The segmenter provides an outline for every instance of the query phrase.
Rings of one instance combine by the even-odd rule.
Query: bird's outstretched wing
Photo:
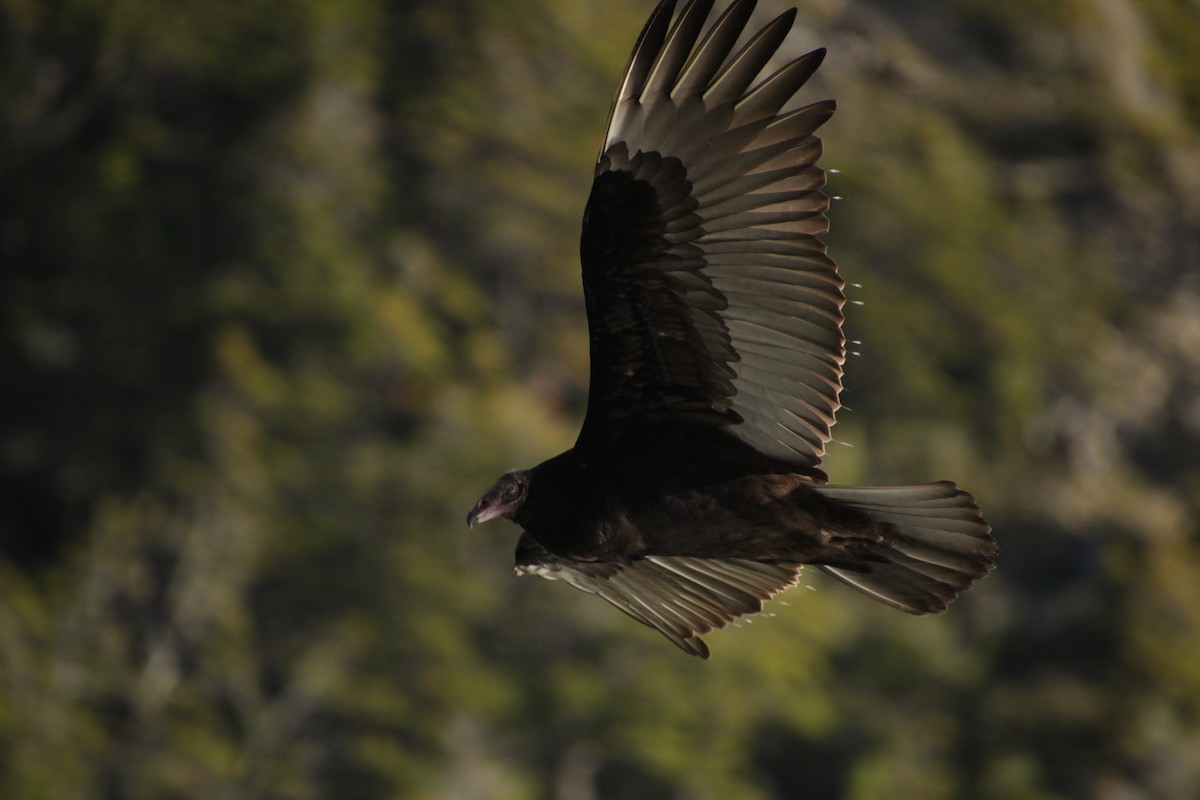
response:
[[[739,617],[761,611],[763,602],[797,582],[802,565],[787,563],[765,563],[736,559],[714,559],[651,556],[628,563],[575,561],[554,556],[526,533],[518,542],[515,571],[518,575],[533,574],[550,579],[564,580],[576,588],[598,595],[641,623],[658,631],[687,653],[707,659],[711,653],[699,635],[725,626]]]
[[[802,468],[814,468],[823,456],[838,407],[845,350],[842,330],[843,282],[818,237],[827,230],[824,172],[816,165],[822,146],[814,131],[834,113],[832,100],[792,109],[792,98],[821,63],[823,49],[801,56],[759,79],[791,29],[795,9],[773,20],[736,50],[754,8],[754,0],[736,0],[705,30],[713,0],[692,0],[677,14],[671,0],[659,4],[641,35],[614,100],[584,220],[581,253],[591,340],[591,380],[588,413],[576,448],[586,451],[618,439],[631,422],[684,421],[719,425],[763,453]]]

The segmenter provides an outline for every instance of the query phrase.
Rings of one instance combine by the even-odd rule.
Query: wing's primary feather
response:
[[[652,556],[627,563],[574,561],[555,556],[526,534],[518,541],[515,571],[518,575],[534,574],[549,579],[563,580],[581,590],[598,595],[639,622],[658,631],[687,653],[707,659],[711,653],[700,635],[725,626],[739,617],[760,612],[764,601],[796,583],[802,568],[800,564],[782,563],[763,563],[738,559],[713,559]]]
[[[799,56],[760,80],[788,33],[795,10],[780,15],[735,51],[753,11],[754,0],[737,0],[702,34],[713,0],[693,0],[671,20],[675,3],[661,2],[640,37],[614,101],[585,217],[581,248],[592,357],[588,413],[577,446],[585,451],[617,440],[630,422],[685,421],[720,426],[766,455],[812,471],[820,463],[838,407],[845,348],[842,330],[843,282],[819,238],[827,229],[824,174],[816,163],[822,147],[814,132],[834,112],[832,100],[789,109],[794,96],[821,63],[823,50]]]

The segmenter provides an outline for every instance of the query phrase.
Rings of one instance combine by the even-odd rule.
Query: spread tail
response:
[[[956,596],[992,570],[998,547],[973,497],[950,482],[912,486],[888,487],[851,487],[821,486],[813,488],[822,495],[853,507],[893,529],[883,542],[859,545],[854,549],[863,557],[862,570],[821,565],[819,569],[873,598],[911,614],[942,613]]]

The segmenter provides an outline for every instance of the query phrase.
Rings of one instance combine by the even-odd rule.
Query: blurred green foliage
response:
[[[609,98],[650,0],[409,0],[182,2],[0,0],[0,796],[18,798],[1029,798],[1196,798],[1200,788],[1200,24],[1189,0],[931,3],[823,0],[802,6],[795,46],[831,48],[809,96],[839,98],[840,112],[824,129],[835,203],[830,244],[853,288],[847,328],[861,354],[848,365],[846,405],[828,468],[835,482],[911,482],[953,477],[978,494],[1003,547],[999,570],[939,619],[910,619],[818,579],[773,603],[769,615],[712,636],[713,662],[689,660],[603,603],[559,585],[510,578],[513,527],[466,531],[464,512],[498,472],[555,454],[571,444],[586,402],[587,343],[576,255],[579,222]]]

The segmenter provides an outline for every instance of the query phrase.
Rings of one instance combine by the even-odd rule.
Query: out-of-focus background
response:
[[[577,260],[578,228],[610,96],[651,0],[46,1],[0,0],[0,796],[7,798],[689,799],[852,798],[1194,799],[1200,792],[1200,6],[1191,0],[805,0],[791,46],[831,49],[806,98],[837,97],[841,109],[823,130],[834,204],[829,245],[851,283],[847,331],[856,344],[828,468],[835,483],[957,480],[980,498],[1003,549],[999,569],[939,618],[908,618],[815,574],[752,622],[711,635],[712,662],[693,660],[594,597],[509,573],[516,529],[505,522],[467,531],[464,513],[497,474],[571,446],[586,400],[587,344]],[[763,0],[760,23],[784,6]]]

